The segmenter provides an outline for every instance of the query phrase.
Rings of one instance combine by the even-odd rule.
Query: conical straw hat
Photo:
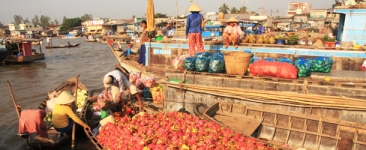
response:
[[[190,6],[188,10],[191,12],[201,12],[201,8],[195,3],[191,6]]]
[[[55,103],[60,104],[68,104],[75,101],[76,99],[76,97],[72,95],[65,91],[63,91],[58,97],[55,102]]]
[[[232,17],[226,21],[226,22],[230,23],[228,22],[233,22],[237,23],[238,21],[236,18]]]

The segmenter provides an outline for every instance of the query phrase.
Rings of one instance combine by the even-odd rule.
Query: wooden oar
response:
[[[9,81],[7,81],[8,86],[12,99],[16,112],[18,116],[19,118],[20,116],[17,106],[14,95],[12,89],[11,85]]]
[[[75,97],[76,97],[75,102],[76,107],[74,111],[74,113],[76,113],[77,107],[77,101],[78,87],[78,79],[80,75],[77,75],[76,78],[76,82]],[[75,140],[75,122],[73,123],[72,132],[72,144],[71,146],[72,150],[74,150]]]

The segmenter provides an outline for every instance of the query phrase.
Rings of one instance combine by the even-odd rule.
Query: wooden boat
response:
[[[38,50],[32,49],[32,42],[36,42],[40,45],[40,39],[24,38],[4,38],[3,42],[6,48],[6,53],[1,53],[0,59],[3,63],[7,62],[22,63],[27,63],[32,62],[38,60],[44,60],[45,58],[44,54],[42,51],[41,46],[39,46],[39,52]]]
[[[366,125],[364,124],[357,123],[325,118],[317,116],[297,113],[290,113],[285,111],[263,108],[265,107],[242,104],[220,102],[215,104],[205,111],[204,116],[208,119],[246,135],[251,136],[279,145],[288,145],[289,148],[294,149],[303,148],[311,150],[327,149],[328,150],[336,150],[342,144],[341,139],[347,139],[351,141],[349,146],[351,146],[353,150],[361,150],[366,148],[366,142],[364,137],[366,136]],[[257,133],[252,134],[256,130]]]
[[[54,141],[54,143],[53,144],[49,143],[43,143],[33,139],[32,136],[35,137],[31,134],[27,133],[18,133],[18,134],[21,138],[25,140],[28,145],[28,149],[43,149],[41,150],[48,149],[53,149],[58,146],[71,141],[71,135],[65,136],[60,136],[60,134],[52,127],[47,131],[50,139]],[[77,87],[76,84],[76,76],[72,78],[68,79],[68,81],[64,83],[59,86],[54,90],[52,91],[60,92],[66,90],[71,91],[72,95],[76,89],[77,88],[84,90],[88,90],[84,84],[80,82],[79,81]],[[50,99],[47,94],[46,100],[42,102],[38,109],[45,109],[45,101],[50,100]]]
[[[52,46],[46,46],[45,45],[46,49],[59,48],[70,48],[79,46],[81,43],[74,43],[76,44],[66,45]]]

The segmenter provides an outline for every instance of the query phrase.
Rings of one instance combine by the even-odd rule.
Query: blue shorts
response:
[[[56,128],[54,129],[58,132],[65,133],[68,135],[71,135],[72,133],[72,129],[74,122],[71,118],[68,118],[69,123],[66,127],[62,128]]]

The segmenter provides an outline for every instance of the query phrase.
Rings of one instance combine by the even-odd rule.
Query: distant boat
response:
[[[61,37],[63,38],[60,39],[71,39],[80,38],[82,37],[77,37],[73,34],[67,34]]]
[[[52,46],[45,46],[46,49],[57,48],[67,48],[76,47],[80,45],[82,43],[74,43],[76,44],[66,45]]]
[[[7,62],[21,63],[25,63],[32,62],[38,60],[43,60],[45,59],[44,54],[44,52],[43,54],[40,47],[39,52],[38,52],[34,49],[32,49],[32,42],[38,42],[39,40],[40,39],[22,38],[5,38],[1,40],[0,45],[0,61],[4,63]],[[20,50],[19,46],[23,48]]]

